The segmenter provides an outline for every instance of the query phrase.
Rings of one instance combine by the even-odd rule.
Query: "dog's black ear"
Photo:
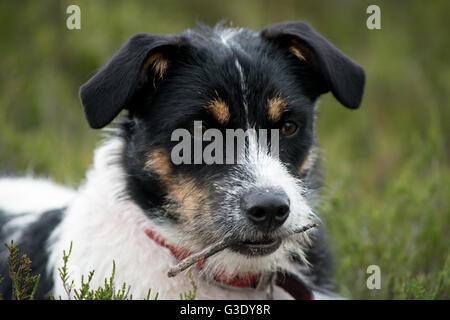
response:
[[[149,74],[152,73],[154,77],[162,78],[169,62],[164,55],[164,51],[177,45],[177,39],[173,36],[153,35],[141,33],[133,36],[110,60],[100,71],[87,82],[81,86],[79,94],[88,123],[93,129],[101,128],[109,124],[119,113],[123,109],[129,108],[133,97],[137,89],[149,80]]]
[[[348,108],[355,109],[359,107],[362,99],[365,82],[365,74],[364,70],[336,48],[322,36],[305,23],[301,22],[286,22],[277,24],[267,27],[261,31],[261,36],[270,41],[276,41],[285,46],[287,50],[298,58],[304,63],[311,64],[314,69],[319,73],[323,80],[324,84],[323,93],[331,91],[338,101]]]

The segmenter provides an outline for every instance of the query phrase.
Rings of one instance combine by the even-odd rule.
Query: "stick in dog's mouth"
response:
[[[170,268],[168,272],[168,277],[174,277],[194,264],[211,256],[227,248],[236,243],[236,240],[226,238],[217,243],[209,246],[199,252],[192,255],[181,261],[176,265]],[[318,226],[318,223],[311,223],[303,227],[295,229],[285,236],[286,237],[293,236],[291,235],[302,233],[310,229]]]

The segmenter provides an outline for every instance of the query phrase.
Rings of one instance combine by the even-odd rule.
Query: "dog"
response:
[[[116,288],[125,282],[134,299],[146,298],[149,288],[158,293],[158,299],[179,299],[180,293],[192,291],[192,280],[197,287],[196,299],[339,299],[333,279],[334,260],[324,226],[316,212],[321,187],[320,156],[315,135],[315,121],[319,96],[330,91],[345,108],[356,109],[361,105],[365,82],[365,71],[304,22],[286,22],[268,26],[258,33],[248,29],[232,28],[219,24],[214,27],[200,26],[177,35],[135,34],[94,76],[81,86],[79,95],[89,127],[101,129],[115,121],[106,138],[95,152],[94,163],[81,187],[75,191],[44,179],[3,177],[0,181],[0,239],[8,244],[11,240],[32,260],[32,271],[41,275],[35,298],[46,299],[50,296],[72,299],[57,270],[63,266],[63,253],[73,247],[68,262],[75,288],[80,285],[80,276],[95,270],[90,287],[100,287],[111,274],[114,260]],[[267,129],[278,134],[278,157],[259,146],[260,140],[253,134],[245,138],[245,151],[231,158],[243,160],[238,163],[211,163],[195,162],[195,155],[181,153],[185,163],[173,164],[173,151],[178,144],[171,133],[181,128],[195,144],[210,128],[219,135],[229,129]],[[189,270],[169,279],[168,269],[187,257],[226,238],[235,240],[233,245],[195,264]],[[5,279],[0,290],[6,298],[11,294],[11,283],[8,279],[6,267],[7,251],[2,247],[0,254],[1,273]],[[286,236],[290,231],[317,221],[319,226],[301,234]],[[207,147],[201,139],[200,150]]]

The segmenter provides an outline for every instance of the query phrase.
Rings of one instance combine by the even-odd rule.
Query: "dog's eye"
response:
[[[284,136],[290,136],[296,132],[297,128],[297,124],[291,121],[286,121],[282,124],[281,129],[281,134]]]

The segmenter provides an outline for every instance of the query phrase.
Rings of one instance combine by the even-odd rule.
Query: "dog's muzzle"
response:
[[[265,235],[267,235],[263,240],[251,241],[244,241],[230,247],[232,250],[248,256],[261,256],[270,254],[276,251],[281,245],[281,239],[274,239],[269,236],[272,232],[278,229],[285,222],[289,215],[290,209],[290,204],[289,199],[285,192],[278,189],[265,188],[253,190],[244,195],[241,200],[241,209],[242,213],[253,227]]]
[[[285,222],[289,215],[290,209],[290,203],[288,197],[284,191],[277,189],[263,188],[265,189],[257,189],[250,192],[243,196],[241,205],[243,213],[252,224],[259,230],[265,233],[268,233],[277,229]]]

